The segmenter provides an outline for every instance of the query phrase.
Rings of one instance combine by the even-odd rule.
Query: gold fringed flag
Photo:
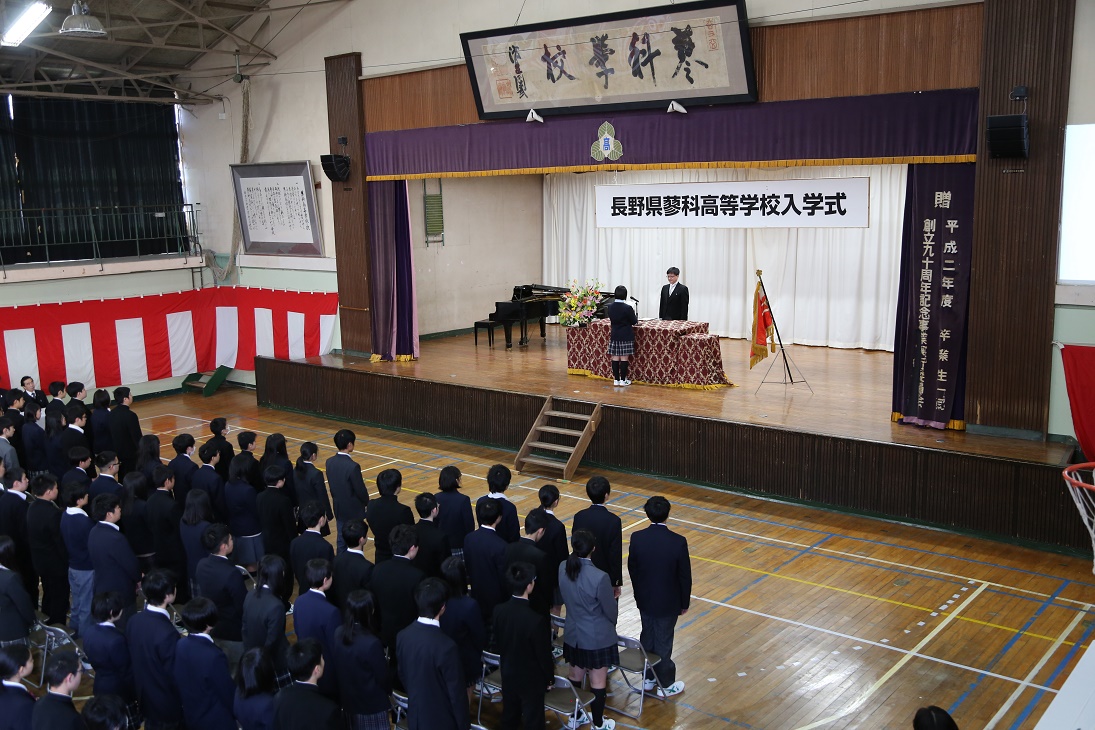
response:
[[[758,281],[754,295],[752,336],[750,356],[750,369],[767,357],[770,348],[772,353],[776,353],[776,344],[774,338],[774,322],[762,284]]]

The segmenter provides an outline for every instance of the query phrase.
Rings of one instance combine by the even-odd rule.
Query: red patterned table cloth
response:
[[[629,378],[636,382],[651,384],[699,388],[715,388],[731,385],[723,370],[718,337],[708,333],[708,324],[703,322],[660,320],[645,320],[635,325],[635,354],[631,359]],[[592,321],[587,327],[567,327],[567,373],[588,375],[607,379],[611,378],[610,358],[607,353],[610,336],[610,321],[605,319]]]

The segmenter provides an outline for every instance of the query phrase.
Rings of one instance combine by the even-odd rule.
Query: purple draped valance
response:
[[[366,134],[366,167],[369,180],[633,168],[735,166],[778,162],[784,165],[972,161],[977,149],[978,93],[976,89],[950,90],[694,108],[683,114],[651,110],[550,118],[545,124],[509,121],[443,127]],[[605,120],[614,127],[614,138],[622,144],[623,154],[619,160],[597,163],[589,153]]]

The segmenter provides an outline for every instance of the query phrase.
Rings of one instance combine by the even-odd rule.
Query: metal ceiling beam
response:
[[[253,51],[256,55],[262,55],[270,58],[276,60],[277,56],[252,43],[245,38],[222,26],[217,24],[183,4],[174,0],[162,0],[168,4],[195,18],[201,23],[215,30],[240,43],[251,47]]]
[[[143,48],[204,54],[210,53],[234,56],[235,50],[207,48],[177,44],[163,43],[115,38],[106,39],[98,38],[65,36],[55,32],[31,34],[30,39],[63,39],[65,43],[72,41],[139,48]]]
[[[180,99],[169,97],[145,97],[111,94],[85,94],[54,92],[45,92],[22,89],[7,91],[3,93],[15,96],[23,96],[102,101],[136,102],[178,105],[201,105],[214,103],[216,99],[198,99],[194,98]]]

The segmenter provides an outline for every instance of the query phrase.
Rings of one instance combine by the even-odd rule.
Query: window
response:
[[[1064,173],[1063,177],[1058,282],[1068,284],[1095,284],[1095,124],[1066,126]]]

